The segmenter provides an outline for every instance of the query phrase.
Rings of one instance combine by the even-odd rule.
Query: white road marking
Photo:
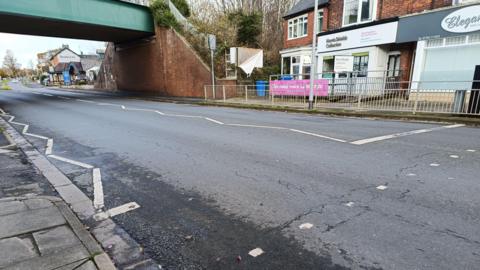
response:
[[[58,98],[66,100],[71,100],[71,98],[62,96],[57,96]]]
[[[416,174],[412,173],[407,174],[408,177],[412,177],[416,176]]]
[[[12,153],[12,151],[11,150],[1,149],[0,150],[0,154],[5,154]]]
[[[48,139],[47,142],[46,150],[45,153],[47,156],[52,154],[53,148],[53,139]]]
[[[43,136],[30,133],[23,133],[27,136],[29,136],[34,137],[39,139],[48,140],[49,138]]]
[[[253,257],[257,257],[263,254],[264,252],[261,248],[258,248],[251,250],[248,254]]]
[[[240,124],[225,124],[228,126],[244,127],[257,128],[272,129],[283,130],[287,130],[288,128],[281,127],[269,126],[258,125]]]
[[[469,152],[473,153],[477,151],[476,150],[470,149],[465,151]]]
[[[450,158],[457,159],[460,157],[457,155],[450,155]]]
[[[88,164],[77,161],[62,157],[54,155],[48,155],[48,157],[64,162],[81,167],[87,169],[93,169],[93,166],[92,166]]]
[[[441,164],[433,163],[429,165],[432,167],[439,167],[440,165]]]
[[[139,206],[136,202],[130,202],[132,203],[125,204],[118,207],[113,208],[107,211],[96,214],[94,217],[95,220],[99,221],[122,214],[129,212],[134,210],[140,208],[140,204]]]
[[[202,119],[205,117],[200,116],[188,115],[172,114],[164,114],[167,116],[175,117],[190,118],[195,118]]]
[[[205,119],[209,121],[220,125],[224,125],[224,123],[217,120],[215,120],[211,118],[205,117]]]
[[[53,95],[45,93],[42,93],[42,95],[46,96],[53,97]]]
[[[353,207],[354,206],[354,202],[349,202],[345,204],[345,205],[349,207]]]
[[[165,113],[159,111],[155,111],[155,113],[162,115],[165,115]]]
[[[36,92],[31,92],[32,94],[41,95],[43,94]]]
[[[452,125],[433,128],[427,129],[423,129],[406,132],[376,137],[372,138],[364,139],[352,142],[351,143],[351,144],[358,145],[362,145],[377,142],[396,138],[414,135],[419,134],[427,133],[440,130],[446,129],[450,129],[463,127],[466,126],[462,124],[458,124],[456,125]]]
[[[305,224],[301,224],[299,227],[299,229],[303,230],[306,229],[311,229],[314,225],[310,223],[303,223]]]
[[[93,180],[94,196],[94,200],[93,202],[95,209],[100,209],[104,207],[104,198],[103,187],[101,177],[101,173],[99,168],[94,168],[92,173],[93,175]]]
[[[384,185],[381,185],[375,188],[378,190],[379,190],[383,191],[387,189],[388,189],[388,187]]]
[[[4,110],[0,108],[0,112],[3,116],[4,115],[6,114]]]
[[[96,104],[96,102],[87,100],[79,99],[77,99],[77,101],[87,103]]]
[[[126,110],[126,107],[124,105],[120,105],[123,110]]]
[[[346,143],[347,141],[339,139],[326,136],[309,132],[299,130],[295,129],[290,129],[290,131],[291,131],[303,134],[308,135],[325,139],[332,140],[338,142]]]
[[[26,125],[25,123],[23,130],[22,129],[22,134],[28,133],[27,132],[29,128],[29,125]]]

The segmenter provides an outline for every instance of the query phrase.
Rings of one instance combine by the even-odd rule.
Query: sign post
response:
[[[209,48],[211,52],[211,65],[212,81],[213,93],[215,93],[215,80],[214,61],[214,55],[216,48],[216,36],[214,35],[210,35],[209,34],[208,39]]]
[[[317,67],[316,54],[317,35],[318,21],[318,0],[315,0],[314,17],[313,39],[312,46],[311,68],[310,71],[311,71],[310,78],[310,90],[309,95],[308,108],[309,110],[313,110],[314,93],[314,87],[316,71]]]

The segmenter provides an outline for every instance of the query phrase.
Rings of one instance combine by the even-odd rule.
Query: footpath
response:
[[[4,132],[5,127],[0,124],[0,269],[58,269],[67,270],[71,269],[86,270],[96,269],[103,270],[116,269],[109,257],[63,200],[59,197],[47,180],[33,165],[24,154]]]

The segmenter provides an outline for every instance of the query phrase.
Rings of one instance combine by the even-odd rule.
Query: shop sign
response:
[[[334,71],[342,73],[343,72],[351,72],[353,71],[354,57],[352,56],[335,56],[334,59]]]
[[[441,25],[444,30],[449,32],[456,33],[466,33],[480,30],[480,4],[475,6],[471,6],[460,9],[453,12],[448,15],[442,20]]]
[[[318,47],[317,52],[320,53],[332,51],[349,49],[363,47],[392,43],[396,41],[398,22],[391,22],[352,30],[328,35],[320,36],[318,40]]]
[[[301,96],[305,97],[309,95],[310,89],[310,80],[276,80],[274,81],[270,81],[270,92],[272,96]],[[315,80],[314,85],[314,96],[328,96],[328,91],[329,81],[325,79],[318,79],[320,80]]]

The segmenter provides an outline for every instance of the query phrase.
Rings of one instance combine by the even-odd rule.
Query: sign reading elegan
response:
[[[454,33],[466,33],[480,30],[480,5],[474,5],[476,6],[471,6],[460,9],[453,12],[446,16],[443,20],[441,24],[443,29],[446,31]]]

